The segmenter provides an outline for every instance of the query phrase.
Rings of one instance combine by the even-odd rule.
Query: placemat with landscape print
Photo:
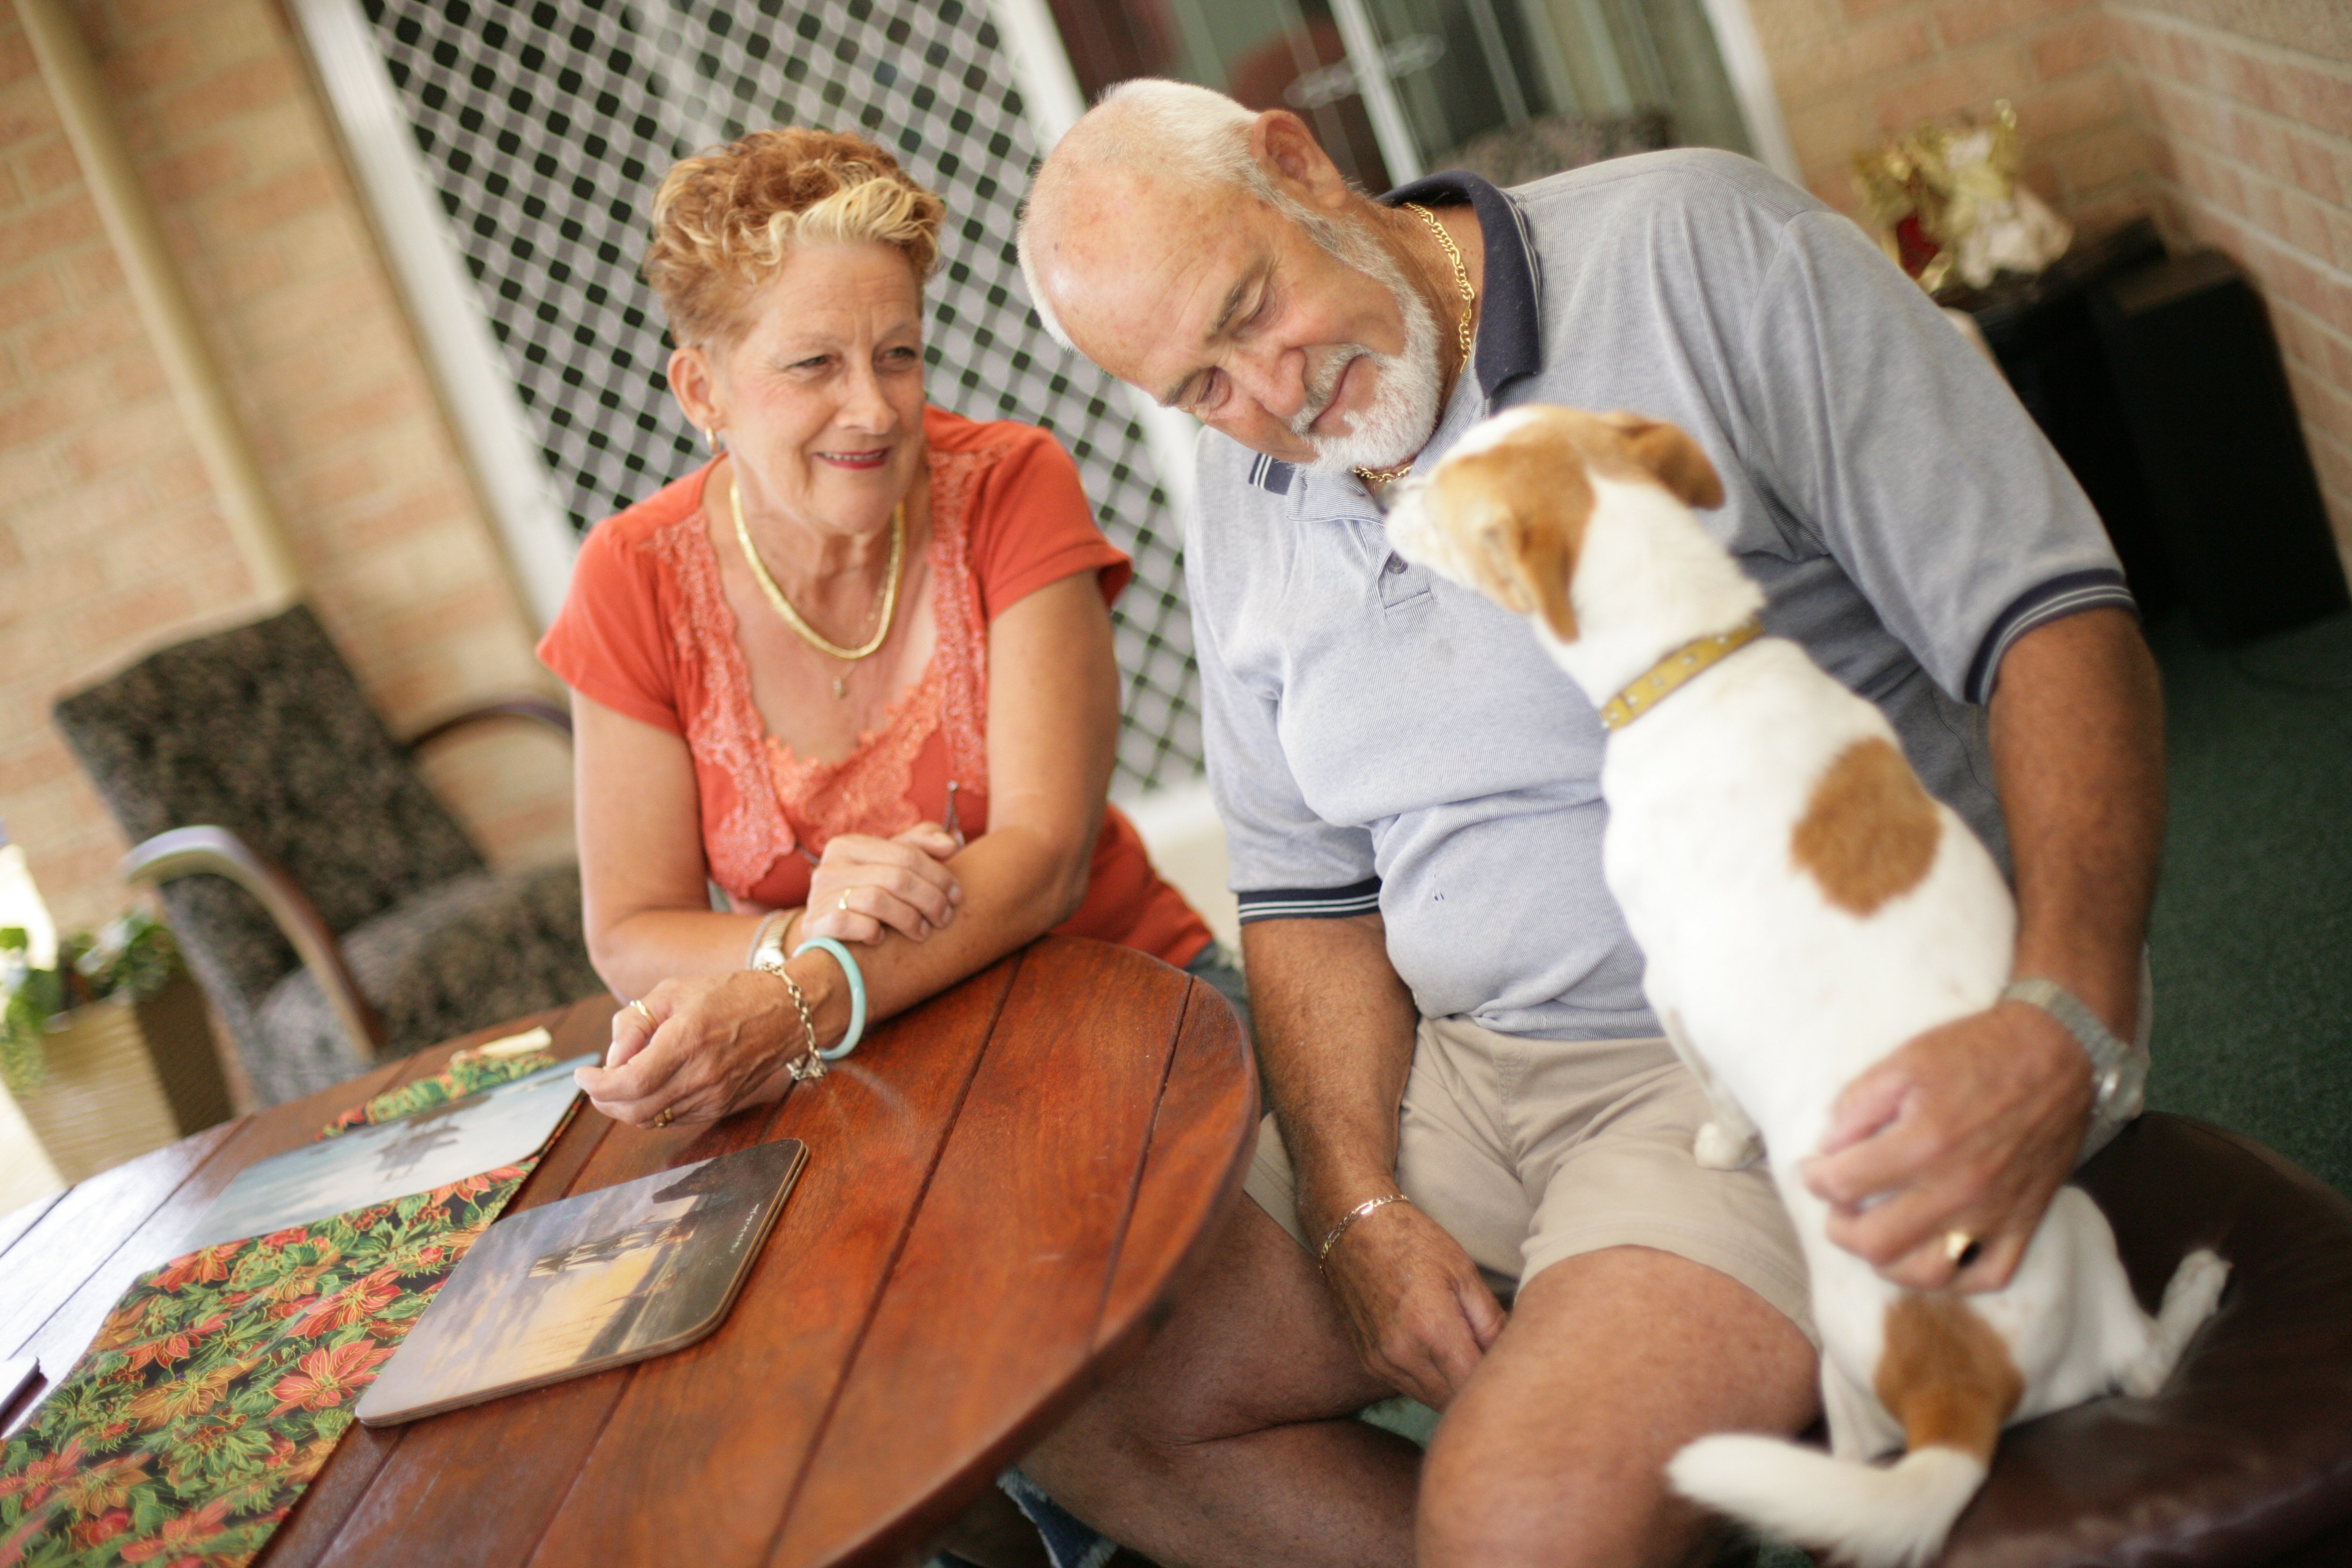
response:
[[[112,1311],[91,1348],[45,1400],[31,1422],[0,1447],[0,1568],[201,1563],[207,1568],[240,1568],[260,1551],[354,1421],[350,1410],[467,1248],[487,1229],[537,1162],[538,1155],[408,1197],[187,1254],[139,1279]],[[454,1057],[445,1071],[380,1096],[328,1125],[321,1139],[449,1102],[551,1066],[546,1050],[501,1057],[496,1046]]]

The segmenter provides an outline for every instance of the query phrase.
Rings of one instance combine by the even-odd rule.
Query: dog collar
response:
[[[1760,617],[1753,617],[1730,630],[1702,637],[1670,651],[1607,701],[1599,711],[1603,729],[1613,732],[1623,728],[1696,677],[1765,633]]]

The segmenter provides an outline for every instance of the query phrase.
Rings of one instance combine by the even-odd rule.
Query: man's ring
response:
[[[1965,1231],[1956,1228],[1946,1233],[1943,1241],[1943,1248],[1948,1260],[1958,1269],[1965,1269],[1977,1260],[1981,1252],[1981,1244],[1976,1237]]]
[[[628,1003],[628,1008],[636,1013],[649,1025],[654,1025],[656,1021],[643,999],[638,997]]]
[[[665,1107],[655,1118],[652,1124],[656,1129],[667,1128],[674,1120],[674,1107]]]

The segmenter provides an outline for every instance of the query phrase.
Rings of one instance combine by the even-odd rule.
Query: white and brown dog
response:
[[[1757,1526],[1867,1566],[1917,1563],[1933,1553],[1984,1479],[2001,1427],[2120,1388],[2145,1394],[2159,1386],[2220,1295],[2227,1266],[2203,1250],[2183,1260],[2155,1318],[2136,1304],[2105,1217],[2078,1187],[2060,1190],[2006,1289],[1969,1296],[1906,1290],[1826,1239],[1827,1207],[1794,1174],[1799,1157],[1817,1148],[1843,1086],[1916,1034],[1992,1005],[2009,978],[2016,911],[2000,870],[1959,816],[1925,792],[1882,712],[1822,671],[1797,643],[1761,636],[1762,593],[1691,513],[1723,502],[1720,481],[1698,446],[1677,427],[1634,416],[1528,406],[1486,421],[1400,496],[1386,528],[1398,552],[1530,617],[1549,655],[1599,704],[1612,731],[1602,765],[1605,878],[1646,958],[1645,992],[1677,1050],[1708,1090],[1715,1120],[1698,1137],[1701,1163],[1731,1169],[1766,1148],[1809,1262],[1833,1458],[1775,1438],[1719,1435],[1688,1446],[1669,1467],[1685,1494]],[[1888,1468],[1866,1462],[1897,1447],[1908,1452]]]

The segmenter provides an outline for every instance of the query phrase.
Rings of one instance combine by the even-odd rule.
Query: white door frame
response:
[[[1802,184],[1800,167],[1787,132],[1785,119],[1748,0],[1702,0],[1758,160],[1792,184]]]
[[[550,626],[563,602],[578,541],[539,450],[539,440],[475,290],[458,259],[460,253],[358,0],[291,0],[341,129],[380,237],[463,453],[536,631]]]

